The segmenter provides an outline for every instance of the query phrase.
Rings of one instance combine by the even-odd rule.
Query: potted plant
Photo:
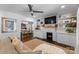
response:
[[[65,25],[66,29],[65,31],[69,33],[74,33],[76,30],[76,23],[68,23]]]

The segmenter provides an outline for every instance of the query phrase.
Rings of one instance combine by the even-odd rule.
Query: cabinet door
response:
[[[71,35],[69,36],[70,44],[71,46],[75,47],[76,43],[76,35]]]
[[[52,35],[53,39],[53,41],[57,41],[57,34],[55,33],[53,33],[53,37]]]
[[[37,31],[33,31],[33,37],[37,37]]]
[[[47,34],[45,33],[47,32],[42,32],[43,34],[43,38],[46,39]]]
[[[43,38],[43,33],[41,32],[43,31],[37,30],[33,32],[33,37]]]
[[[41,38],[43,38],[43,32],[41,31],[38,32],[38,37]]]
[[[63,35],[63,40],[64,44],[72,46],[70,44],[70,40],[72,37],[71,38],[69,37],[70,35],[65,34],[61,34]]]
[[[57,42],[61,43],[75,47],[76,40],[75,42],[76,39],[76,36],[75,35],[67,34],[59,34],[58,32],[57,37]]]
[[[57,42],[62,43],[63,43],[63,35],[62,35],[59,33],[57,33]]]

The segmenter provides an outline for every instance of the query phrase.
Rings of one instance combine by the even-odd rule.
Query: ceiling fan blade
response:
[[[32,5],[30,4],[28,4],[29,10],[32,11]]]
[[[35,13],[45,13],[42,11],[32,11]]]

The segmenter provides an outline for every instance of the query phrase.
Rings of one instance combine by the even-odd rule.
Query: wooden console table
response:
[[[32,39],[32,33],[22,33],[21,31],[21,40],[24,42],[28,41]]]

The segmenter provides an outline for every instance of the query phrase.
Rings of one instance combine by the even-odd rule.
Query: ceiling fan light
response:
[[[65,8],[65,5],[62,5],[61,8]]]

